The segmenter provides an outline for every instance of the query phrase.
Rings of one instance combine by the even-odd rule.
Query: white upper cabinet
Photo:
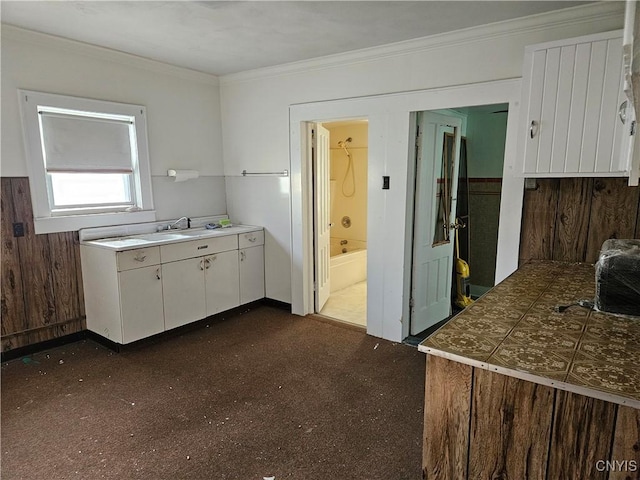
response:
[[[622,55],[622,30],[529,46],[525,52],[523,77],[520,158],[524,158],[523,175],[533,177],[628,176],[630,168],[628,148],[632,133],[631,121],[625,120],[628,104],[624,90]]]

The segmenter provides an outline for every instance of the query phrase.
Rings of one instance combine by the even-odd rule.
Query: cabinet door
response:
[[[205,275],[207,316],[215,314],[238,306],[240,301],[239,286],[239,272],[238,251],[234,250],[205,257]]]
[[[119,272],[119,282],[123,341],[123,345],[164,331],[163,294],[160,265],[146,267]]]
[[[524,65],[523,104],[524,173],[536,176],[591,176],[603,174],[623,175],[627,172],[626,151],[624,144],[628,145],[629,132],[618,116],[619,107],[624,102],[621,31],[601,34],[527,48]]]
[[[204,274],[204,257],[162,264],[162,280],[164,299],[165,326],[167,330],[204,318],[206,314]]]
[[[264,263],[264,255],[263,246],[256,247],[246,248],[239,251],[240,279],[240,304],[245,304],[265,297]]]

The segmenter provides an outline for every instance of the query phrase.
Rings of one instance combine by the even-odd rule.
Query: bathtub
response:
[[[360,242],[351,240],[345,245],[340,245],[340,240],[335,241],[332,237],[331,242],[330,273],[330,292],[332,293],[367,279],[367,257],[366,242]],[[347,250],[346,253],[342,253],[343,248]]]

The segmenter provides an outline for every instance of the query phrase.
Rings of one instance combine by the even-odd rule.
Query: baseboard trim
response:
[[[0,353],[0,361],[4,362],[31,355],[62,346],[86,339],[90,332],[86,330],[52,339],[25,346],[19,347]]]
[[[85,330],[53,339],[13,349],[0,353],[0,361],[4,362],[31,355],[79,341],[89,339],[116,352],[123,352],[175,337],[191,331],[206,328],[206,326],[228,320],[256,308],[263,306],[277,308],[291,313],[291,304],[273,299],[264,298],[202,319],[125,345],[120,344],[89,330]]]
[[[260,302],[266,306],[277,308],[284,310],[285,310],[290,313],[291,313],[292,309],[292,307],[291,303],[289,303],[273,299],[267,298],[262,299],[258,302]]]

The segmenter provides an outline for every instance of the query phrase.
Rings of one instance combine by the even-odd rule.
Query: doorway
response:
[[[413,219],[414,226],[410,307],[410,335],[420,337],[427,335],[492,287],[495,281],[502,180],[507,129],[508,104],[486,105],[416,113],[416,174]],[[469,266],[462,275],[456,273],[456,263],[461,263]]]
[[[292,105],[289,110],[290,153],[291,297],[292,313],[303,316],[315,312],[314,299],[313,178],[309,127],[317,122],[354,118],[368,118],[369,139],[368,179],[367,274],[367,334],[398,342],[409,336],[410,320],[409,304],[411,281],[411,259],[413,235],[413,199],[415,172],[408,157],[415,149],[414,112],[457,107],[509,103],[508,127],[503,182],[501,195],[500,222],[495,280],[500,281],[517,269],[524,179],[518,175],[517,132],[520,113],[520,78],[436,89]],[[384,180],[388,176],[390,180],[389,187],[385,189]]]
[[[368,150],[368,123],[366,119],[317,122],[313,140],[314,203],[315,293],[315,312],[327,317],[367,328],[367,242]],[[329,229],[324,225],[328,221]]]

